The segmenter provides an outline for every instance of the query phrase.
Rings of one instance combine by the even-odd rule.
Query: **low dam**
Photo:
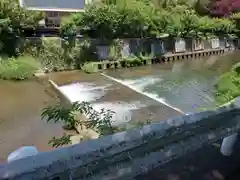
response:
[[[97,111],[102,108],[114,110],[115,114],[113,120],[118,125],[141,120],[158,121],[162,119],[166,119],[180,115],[200,111],[204,108],[214,108],[216,103],[214,96],[215,91],[214,84],[221,74],[231,69],[232,65],[238,62],[238,52],[227,54],[220,56],[215,56],[199,59],[190,59],[177,61],[158,65],[124,69],[113,70],[109,70],[99,74],[86,75],[79,72],[66,72],[50,74],[49,77],[58,87],[62,93],[72,102],[77,101],[87,101],[91,103]]]
[[[93,105],[94,109],[99,110],[103,108],[114,110],[113,123],[117,126],[125,126],[131,130],[104,137],[96,140],[86,141],[77,145],[48,152],[41,153],[35,156],[13,162],[0,168],[0,179],[50,179],[54,180],[59,179],[107,179],[111,180],[134,179],[150,179],[145,175],[156,168],[161,170],[163,165],[170,163],[174,160],[185,156],[203,148],[203,154],[199,155],[199,159],[208,159],[202,165],[203,167],[214,162],[219,156],[212,156],[220,150],[212,148],[212,143],[220,141],[224,138],[239,131],[239,101],[227,107],[216,110],[197,113],[204,108],[215,108],[214,89],[214,84],[221,74],[230,70],[233,65],[239,61],[239,52],[196,59],[181,60],[152,66],[105,71],[101,73],[87,75],[77,71],[54,73],[48,74],[48,79],[55,83],[57,87],[71,102],[78,101],[88,101]],[[153,123],[140,128],[132,129],[145,121],[149,121]],[[209,154],[209,158],[205,158],[204,154]],[[157,179],[157,172],[154,179]]]

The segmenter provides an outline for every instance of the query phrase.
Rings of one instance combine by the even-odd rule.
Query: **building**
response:
[[[37,11],[41,11],[45,12],[46,16],[45,21],[40,23],[46,24],[44,25],[47,27],[59,27],[60,25],[61,20],[63,17],[76,12],[80,12],[84,11],[84,7],[92,0],[19,0],[20,7],[24,8],[28,10]]]

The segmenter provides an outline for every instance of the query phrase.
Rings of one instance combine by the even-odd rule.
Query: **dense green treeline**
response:
[[[178,1],[174,3],[172,1],[168,1],[169,4],[165,6],[163,2],[167,1],[149,1],[141,0],[121,1],[114,3],[110,3],[106,0],[108,2],[93,4],[86,8],[85,13],[77,13],[67,20],[69,21],[64,21],[62,25],[62,34],[65,36],[74,35],[78,33],[93,38],[112,38],[147,37],[160,37],[164,34],[168,34],[172,37],[198,37],[196,38],[207,37],[217,35],[234,35],[238,32],[235,21],[231,18],[214,18],[207,16],[201,16],[195,9],[196,3],[182,3],[185,1]],[[160,4],[157,6],[154,4]]]

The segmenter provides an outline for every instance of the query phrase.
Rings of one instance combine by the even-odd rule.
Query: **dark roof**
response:
[[[31,10],[50,11],[59,11],[74,12],[81,11],[84,9],[85,3],[88,0],[19,0],[20,6],[27,9]]]

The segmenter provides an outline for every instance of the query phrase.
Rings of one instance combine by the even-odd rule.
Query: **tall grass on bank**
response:
[[[218,105],[221,105],[226,103],[240,96],[240,64],[238,64],[234,66],[231,71],[226,73],[222,75],[215,86],[216,88],[216,101]]]
[[[25,80],[31,78],[36,70],[40,67],[40,65],[33,57],[29,56],[21,56],[17,58],[2,58],[0,61],[0,79],[9,80],[14,80],[18,81],[21,80]]]

